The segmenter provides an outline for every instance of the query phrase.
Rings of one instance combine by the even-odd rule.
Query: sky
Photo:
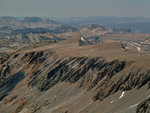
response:
[[[150,0],[0,0],[0,16],[38,16],[57,17],[80,17],[99,16],[111,16],[130,17],[150,17]]]

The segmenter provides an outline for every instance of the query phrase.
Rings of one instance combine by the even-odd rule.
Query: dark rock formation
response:
[[[21,53],[12,55],[6,62],[1,65],[0,70],[0,101],[3,101],[10,93],[15,87],[19,88],[25,86],[25,90],[32,89],[36,89],[41,94],[46,92],[54,88],[60,83],[68,83],[74,85],[76,84],[78,89],[84,89],[84,93],[92,91],[90,98],[94,101],[101,101],[119,91],[131,90],[135,88],[138,89],[142,87],[150,82],[150,70],[143,70],[137,66],[135,68],[134,62],[128,61],[122,61],[116,60],[108,61],[101,57],[92,57],[94,58],[82,57],[60,56],[52,50],[44,50],[42,51],[33,51],[26,53]],[[146,106],[149,106],[149,100],[148,100],[138,106],[137,113],[149,113],[149,108]],[[27,95],[30,97],[25,97],[30,100],[33,96]],[[12,62],[8,61],[11,59]]]
[[[93,99],[96,100],[102,100],[110,95],[115,93],[120,90],[124,91],[126,90],[130,90],[136,87],[137,89],[140,88],[146,84],[150,81],[150,78],[149,71],[143,72],[140,68],[138,69],[134,69],[136,68],[132,67],[132,62],[128,62],[115,60],[111,62],[107,62],[102,58],[94,58],[78,57],[80,58],[72,57],[64,57],[66,58],[55,56],[52,52],[51,55],[47,56],[52,60],[48,60],[51,61],[46,65],[45,66],[46,70],[43,71],[42,69],[37,70],[30,79],[29,86],[33,86],[32,87],[36,86],[40,89],[39,90],[43,91],[47,90],[52,87],[58,83],[63,81],[73,83],[79,83],[79,87],[84,87],[85,84],[89,84],[85,86],[87,91],[92,89],[95,88],[96,90],[95,94],[93,95]],[[28,53],[28,61],[33,63],[35,62],[36,64],[37,60],[36,59],[40,58],[41,53],[34,53],[34,55],[31,54],[33,53]],[[128,67],[132,68],[131,69],[130,71],[127,67]]]
[[[137,107],[136,113],[150,113],[150,98],[147,99],[139,104]]]

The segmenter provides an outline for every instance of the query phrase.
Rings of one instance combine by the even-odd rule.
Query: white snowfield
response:
[[[119,98],[120,100],[124,95],[125,93],[124,90]]]

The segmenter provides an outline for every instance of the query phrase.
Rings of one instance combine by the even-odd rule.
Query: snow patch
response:
[[[115,102],[113,101],[111,101],[111,104]]]
[[[124,95],[125,93],[124,90],[119,98],[120,100]]]
[[[130,108],[136,107],[139,103],[135,104],[129,107]]]
[[[85,41],[83,37],[79,38],[83,41]]]
[[[140,53],[141,52],[141,48],[139,47],[137,47],[137,49]]]
[[[139,103],[135,104],[129,107],[130,108],[131,108],[135,107],[139,105]],[[150,98],[150,95],[148,95],[147,98]]]

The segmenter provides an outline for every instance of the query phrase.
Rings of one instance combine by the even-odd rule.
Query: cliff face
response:
[[[28,52],[16,53],[9,57],[6,61],[1,64],[0,69],[0,111],[7,113],[16,113],[20,112],[29,111],[32,113],[50,113],[77,112],[82,112],[83,109],[76,110],[70,111],[76,106],[74,105],[72,106],[73,108],[67,107],[72,105],[75,101],[77,97],[82,99],[82,95],[84,99],[85,97],[90,100],[92,104],[98,101],[102,102],[104,100],[108,97],[110,97],[118,92],[123,91],[129,91],[133,89],[137,90],[142,88],[143,86],[148,88],[147,84],[150,83],[150,74],[149,69],[143,70],[143,68],[135,65],[135,63],[131,61],[124,61],[116,60],[108,61],[101,57],[81,57],[63,56],[56,54],[54,50],[43,50],[41,51],[34,51]],[[86,102],[82,105],[86,108],[88,103],[84,100],[80,102]],[[85,96],[89,94],[89,98]],[[63,85],[68,84],[70,85]]]

